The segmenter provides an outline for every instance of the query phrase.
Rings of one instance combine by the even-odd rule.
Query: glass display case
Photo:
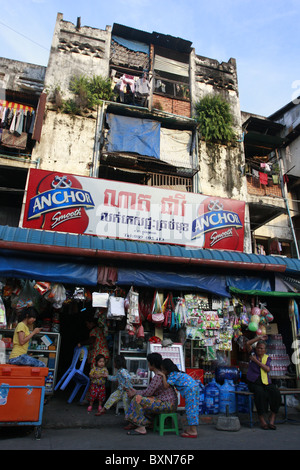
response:
[[[145,338],[137,338],[128,334],[126,331],[120,331],[118,335],[115,335],[114,355],[123,355],[126,361],[126,367],[131,376],[133,388],[138,389],[147,388],[149,381],[149,374],[147,356],[147,342],[146,338],[150,337],[150,333],[145,332]],[[121,401],[117,403],[116,412],[117,413],[124,407]]]
[[[125,356],[126,363],[126,367],[130,374],[132,382],[133,388],[143,388],[147,387],[148,383],[149,374],[148,367],[148,362],[146,357],[131,357]]]
[[[42,331],[41,333],[35,335],[30,341],[28,350],[28,354],[33,356],[42,361],[49,370],[48,376],[46,377],[45,384],[45,394],[53,394],[56,381],[61,338],[59,333]],[[7,362],[13,346],[13,339],[14,329],[0,329],[0,338],[5,346],[5,362]]]
[[[132,377],[132,381],[134,388],[143,387],[147,387],[149,378],[147,356],[147,333],[145,333],[145,338],[137,338],[128,334],[126,331],[120,331],[118,337],[118,347],[114,349],[117,350],[117,354],[122,354],[126,361],[126,365],[127,369]]]
[[[132,354],[136,353],[140,355],[146,355],[147,351],[147,334],[149,337],[149,333],[145,333],[145,338],[137,338],[134,336],[129,335],[126,331],[120,331],[118,337],[118,344],[116,348],[118,350],[118,354],[124,354],[124,353],[128,354],[128,353]]]

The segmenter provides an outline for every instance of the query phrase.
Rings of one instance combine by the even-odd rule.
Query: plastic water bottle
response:
[[[219,403],[220,391],[219,387],[216,382],[214,378],[211,382],[206,385],[205,390],[205,413],[208,414],[218,414],[219,412]]]
[[[236,401],[235,394],[231,392],[235,392],[235,387],[232,380],[225,379],[223,384],[220,388],[220,397],[219,412],[225,414],[227,405],[228,405],[228,408],[229,414],[235,413],[236,409]]]

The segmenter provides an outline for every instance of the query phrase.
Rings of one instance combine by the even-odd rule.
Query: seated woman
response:
[[[10,355],[8,363],[14,365],[21,365],[33,367],[45,367],[45,364],[41,361],[27,354],[30,340],[36,334],[41,332],[42,328],[34,328],[32,332],[30,332],[29,327],[33,325],[37,318],[37,314],[36,310],[32,307],[28,307],[22,311],[19,317],[19,322],[14,332],[13,341],[13,348]]]
[[[132,388],[127,392],[129,397],[132,398],[128,411],[124,418],[132,424],[124,428],[126,429],[130,429],[135,426],[137,427],[127,432],[132,435],[147,435],[146,427],[150,425],[151,421],[148,415],[166,412],[167,413],[176,411],[177,407],[177,394],[173,387],[166,389],[164,387],[162,377],[159,373],[160,371],[162,360],[162,356],[158,353],[152,353],[147,356],[149,370],[155,374],[146,390],[138,391]]]
[[[250,361],[247,376],[249,391],[254,393],[254,400],[256,407],[261,428],[266,430],[269,429],[276,430],[275,419],[281,403],[281,399],[280,392],[274,383],[273,385],[269,376],[271,361],[270,357],[266,353],[266,343],[263,339],[267,339],[267,336],[257,336],[246,343],[248,351],[250,352]],[[267,423],[264,416],[268,411],[268,404],[270,407],[271,413],[269,423]],[[254,352],[252,345],[257,342]]]

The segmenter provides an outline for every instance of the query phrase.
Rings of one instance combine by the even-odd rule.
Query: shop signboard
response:
[[[241,201],[140,185],[73,175],[36,169],[29,170],[20,223],[20,227],[70,233],[92,235],[102,237],[181,245],[191,248],[204,248],[243,251],[245,202]]]

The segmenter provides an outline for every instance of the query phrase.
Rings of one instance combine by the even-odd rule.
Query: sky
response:
[[[106,26],[118,23],[148,32],[158,32],[191,41],[197,55],[203,56],[226,63],[231,57],[236,59],[237,63],[240,104],[241,110],[268,117],[300,95],[300,70],[299,49],[300,0],[110,0],[66,0],[62,1],[50,0],[15,0],[1,2],[0,29],[0,57],[47,66],[57,14],[62,12],[64,20],[76,24],[77,17],[81,17],[81,25],[105,30]]]

